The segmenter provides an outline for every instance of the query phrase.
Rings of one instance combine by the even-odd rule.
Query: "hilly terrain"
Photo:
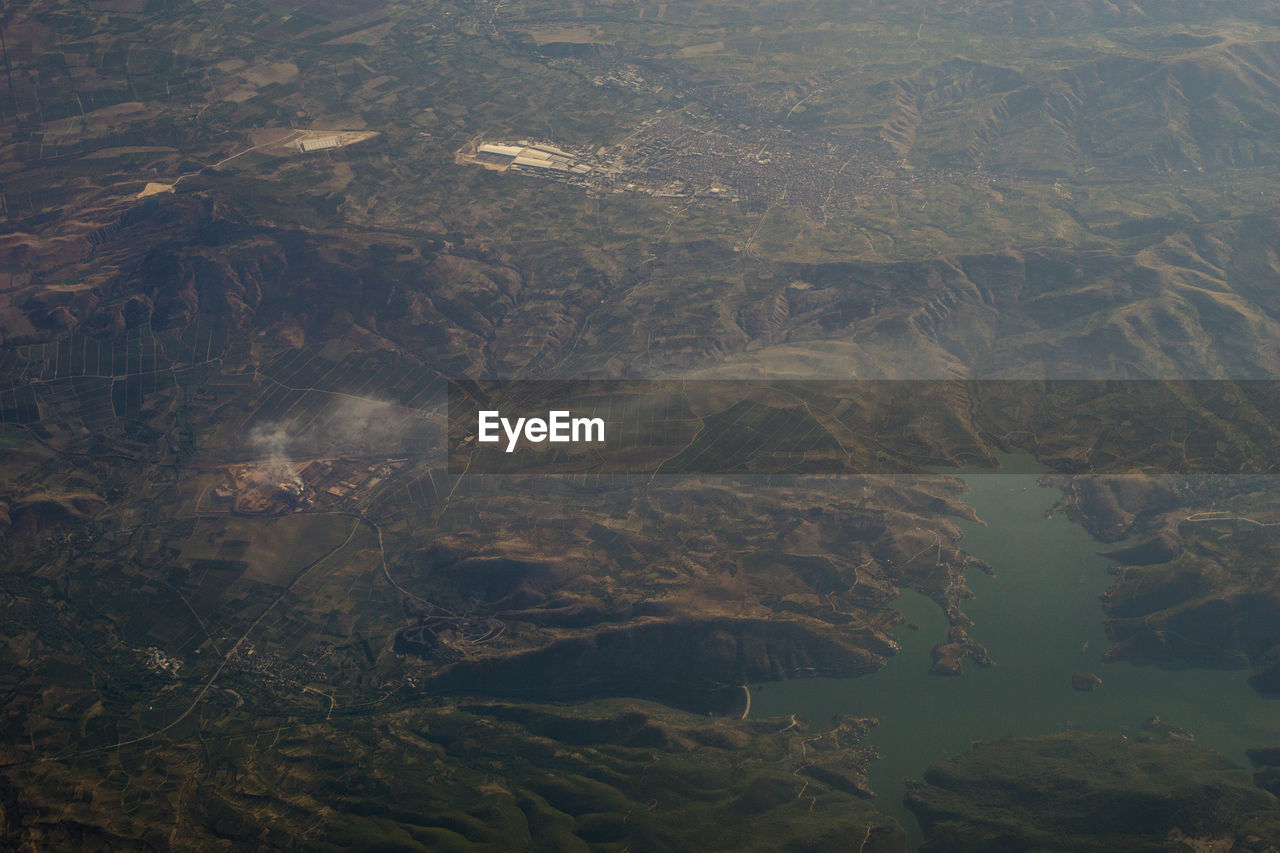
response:
[[[975,519],[959,480],[927,475],[495,475],[454,470],[445,446],[449,379],[798,379],[1034,381],[1214,380],[1207,394],[1180,398],[1195,416],[1161,432],[1161,409],[1084,404],[1066,384],[1030,414],[998,393],[939,395],[877,451],[894,463],[991,466],[999,452],[1030,451],[1064,488],[1062,510],[1114,546],[1115,582],[1099,609],[1119,659],[1250,670],[1260,695],[1280,693],[1275,473],[1240,461],[1264,459],[1275,424],[1231,382],[1274,379],[1280,361],[1280,2],[986,0],[730,3],[257,0],[33,0],[0,10],[0,696],[0,840],[13,849],[97,848],[746,849],[905,850],[909,832],[875,808],[866,776],[874,720],[752,719],[748,685],[804,676],[871,677],[897,652],[898,595],[914,589],[947,616],[933,671],[947,676],[994,662],[969,632],[967,572],[988,569],[966,553],[956,519]],[[968,801],[985,761],[1055,750],[1054,740],[976,750],[933,771],[911,796],[935,850],[1020,822],[1016,804]],[[1274,823],[1274,796],[1159,738],[1143,750],[1231,801],[1210,835]],[[481,157],[483,145],[553,149],[579,170],[523,167]],[[1124,837],[1167,837],[1170,826],[1123,827]],[[1084,765],[1111,743],[1081,738]],[[1119,788],[1147,784],[1127,767]]]

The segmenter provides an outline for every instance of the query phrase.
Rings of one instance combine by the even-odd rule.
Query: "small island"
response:
[[[1077,673],[1072,676],[1071,681],[1072,688],[1081,692],[1091,692],[1096,690],[1102,683],[1102,679],[1094,673],[1090,672],[1088,673]]]

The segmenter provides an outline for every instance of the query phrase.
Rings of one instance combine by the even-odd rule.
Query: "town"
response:
[[[811,141],[787,128],[739,124],[734,127],[685,110],[659,111],[623,141],[588,151],[539,140],[491,141],[476,137],[457,153],[454,160],[505,173],[529,175],[575,185],[600,193],[634,192],[662,198],[739,202],[760,208],[780,203],[803,208],[824,219],[855,209],[858,197],[883,197],[944,180],[972,182],[983,177],[976,169],[950,171],[911,168],[902,163],[882,139],[859,139]]]

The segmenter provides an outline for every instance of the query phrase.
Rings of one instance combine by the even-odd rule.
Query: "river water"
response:
[[[900,821],[915,841],[919,839],[919,825],[902,804],[905,778],[919,778],[932,761],[964,752],[974,740],[1041,734],[1066,729],[1131,731],[1152,715],[1190,731],[1199,743],[1216,749],[1247,768],[1246,747],[1280,743],[1280,704],[1262,699],[1247,685],[1248,672],[1168,668],[1101,661],[1108,646],[1099,596],[1109,585],[1108,561],[1095,552],[1105,547],[1059,513],[1050,519],[1045,514],[1061,495],[1057,489],[1036,485],[1037,474],[962,474],[969,489],[967,499],[987,526],[961,521],[964,549],[996,569],[994,579],[974,569],[966,578],[976,597],[963,605],[973,622],[971,637],[986,646],[997,665],[985,670],[966,660],[962,677],[930,676],[931,648],[946,637],[947,622],[938,605],[917,593],[905,592],[896,605],[916,631],[900,624],[895,633],[902,648],[879,673],[854,679],[799,679],[752,689],[752,717],[797,714],[820,728],[836,713],[879,717],[880,724],[867,739],[882,755],[871,768],[870,783],[879,795],[877,806]],[[1104,681],[1095,692],[1077,692],[1070,684],[1073,673],[1097,673]]]

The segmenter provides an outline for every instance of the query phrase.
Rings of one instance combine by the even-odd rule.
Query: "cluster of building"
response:
[[[343,508],[368,494],[408,462],[407,458],[397,458],[371,464],[342,459],[313,461],[299,473],[313,503],[326,508]]]
[[[228,480],[214,488],[213,495],[215,502],[230,503],[233,512],[245,515],[275,515],[297,509],[305,502],[305,486],[288,462],[264,464],[251,463],[234,466],[228,469]]]
[[[144,658],[149,669],[158,674],[166,674],[172,677],[177,678],[182,663],[179,659],[168,657],[164,651],[156,647],[149,647],[144,650]]]
[[[324,509],[345,508],[357,501],[407,463],[407,457],[368,464],[359,461],[342,459],[313,461],[297,473],[289,463],[248,463],[228,468],[228,480],[215,487],[213,497],[218,503],[230,503],[233,512],[244,515],[276,515],[317,506]]]
[[[698,119],[680,111],[650,120],[610,158],[620,174],[641,190],[657,196],[674,195],[672,187],[683,187],[682,195],[729,201],[753,201],[770,205],[785,197],[786,204],[804,206],[817,213],[851,207],[856,196],[890,194],[901,190],[903,179],[884,146],[872,140],[811,141],[784,128],[742,124],[732,125],[706,117]]]
[[[811,141],[785,128],[766,125],[731,124],[707,116],[697,117],[685,109],[661,114],[645,122],[623,145],[603,147],[592,155],[572,153],[545,143],[485,142],[458,159],[496,170],[524,172],[580,185],[598,192],[636,192],[664,198],[702,198],[769,205],[784,200],[788,205],[805,207],[823,217],[856,208],[858,197],[900,195],[914,185],[961,179],[971,182],[980,176],[973,169],[954,172],[903,169],[886,145],[875,138]]]
[[[602,87],[609,86],[637,93],[651,92],[656,93],[665,88],[661,83],[656,84],[649,82],[636,66],[627,65],[610,68],[607,73],[599,75],[593,78],[592,82],[593,86]]]
[[[314,662],[305,657],[301,660],[288,660],[273,651],[268,650],[261,653],[247,640],[232,649],[226,661],[232,671],[254,676],[262,682],[273,688],[292,692],[307,684],[327,681],[329,675]]]

